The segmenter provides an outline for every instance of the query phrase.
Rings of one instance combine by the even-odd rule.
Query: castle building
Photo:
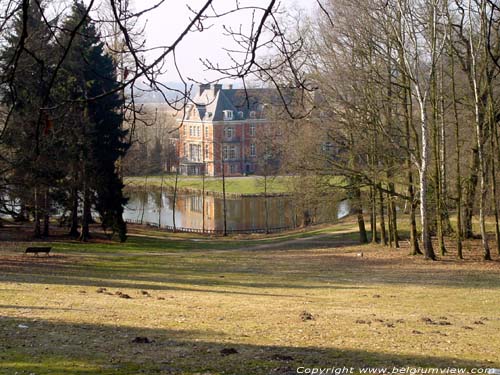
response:
[[[186,175],[194,175],[221,176],[223,169],[226,176],[237,176],[258,173],[258,161],[263,153],[259,146],[261,134],[272,125],[270,120],[266,118],[267,109],[276,99],[276,91],[271,89],[234,89],[231,85],[226,88],[221,84],[207,85],[199,86],[199,92],[180,114],[177,120],[179,128],[179,160],[180,173]]]

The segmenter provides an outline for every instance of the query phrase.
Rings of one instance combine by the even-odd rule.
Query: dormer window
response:
[[[249,113],[250,118],[254,119],[255,117],[256,119],[256,111],[250,111],[250,115]]]
[[[238,113],[238,117],[239,119],[243,119],[244,117],[244,112],[243,111],[239,111]]]
[[[233,111],[231,110],[224,110],[223,112],[224,116],[224,120],[227,121],[233,120]]]

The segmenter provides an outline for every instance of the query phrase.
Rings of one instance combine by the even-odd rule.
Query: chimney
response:
[[[200,84],[199,87],[199,95],[201,96],[205,90],[209,90],[211,87],[211,85],[209,84]]]
[[[233,84],[229,84],[228,87],[229,90],[233,90]]]
[[[223,85],[221,84],[215,84],[213,85],[214,91],[214,95],[215,95],[222,89]]]

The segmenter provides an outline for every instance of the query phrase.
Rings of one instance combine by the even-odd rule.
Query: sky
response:
[[[224,35],[223,25],[238,29],[241,25],[243,31],[248,31],[252,21],[252,11],[239,11],[218,19],[205,23],[211,27],[201,33],[197,32],[188,34],[182,42],[176,52],[177,63],[184,76],[201,82],[214,80],[220,77],[217,73],[206,70],[199,59],[206,58],[212,62],[225,67],[232,63],[223,48],[232,46],[231,38]],[[168,0],[160,8],[148,13],[145,34],[148,47],[170,45],[188,25],[192,14],[188,9],[186,4],[196,10],[200,9],[205,0]],[[316,0],[282,0],[281,6],[295,13],[300,9],[306,14],[310,13],[316,4]],[[223,12],[233,8],[237,0],[215,0],[213,4],[217,12]],[[163,76],[162,81],[179,81],[171,58],[167,65],[167,74]],[[257,6],[265,7],[269,4],[269,0],[238,0],[240,7]],[[133,7],[136,11],[147,8],[158,1],[156,0],[132,0]],[[158,52],[147,53],[146,59],[153,59]],[[262,13],[256,13],[257,20]]]

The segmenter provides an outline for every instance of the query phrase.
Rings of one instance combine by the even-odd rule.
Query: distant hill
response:
[[[143,83],[137,83],[134,91],[136,103],[140,104],[163,103],[165,102],[163,95],[159,92],[155,92],[150,90],[149,86]],[[169,81],[171,82],[163,82],[164,85],[172,90],[163,90],[163,93],[169,101],[173,101],[177,98],[182,100],[182,95],[179,91],[183,93],[186,89],[185,85],[181,82]],[[193,98],[197,94],[199,89],[197,83],[188,82],[187,90],[191,90],[190,97]],[[240,87],[240,85],[236,83],[232,85],[236,88]],[[127,95],[130,95],[130,91],[128,91]]]
[[[153,91],[145,84],[137,83],[134,91],[136,103],[142,104],[153,103],[163,103],[165,100],[161,92]],[[177,98],[181,98],[182,96],[178,91],[184,92],[186,88],[182,82],[165,82],[164,85],[172,90],[163,89],[163,93],[168,100],[173,101]],[[194,96],[197,89],[197,85],[193,85],[192,91],[190,97]],[[128,95],[130,95],[130,91],[128,91]],[[187,89],[189,90],[189,86]]]

